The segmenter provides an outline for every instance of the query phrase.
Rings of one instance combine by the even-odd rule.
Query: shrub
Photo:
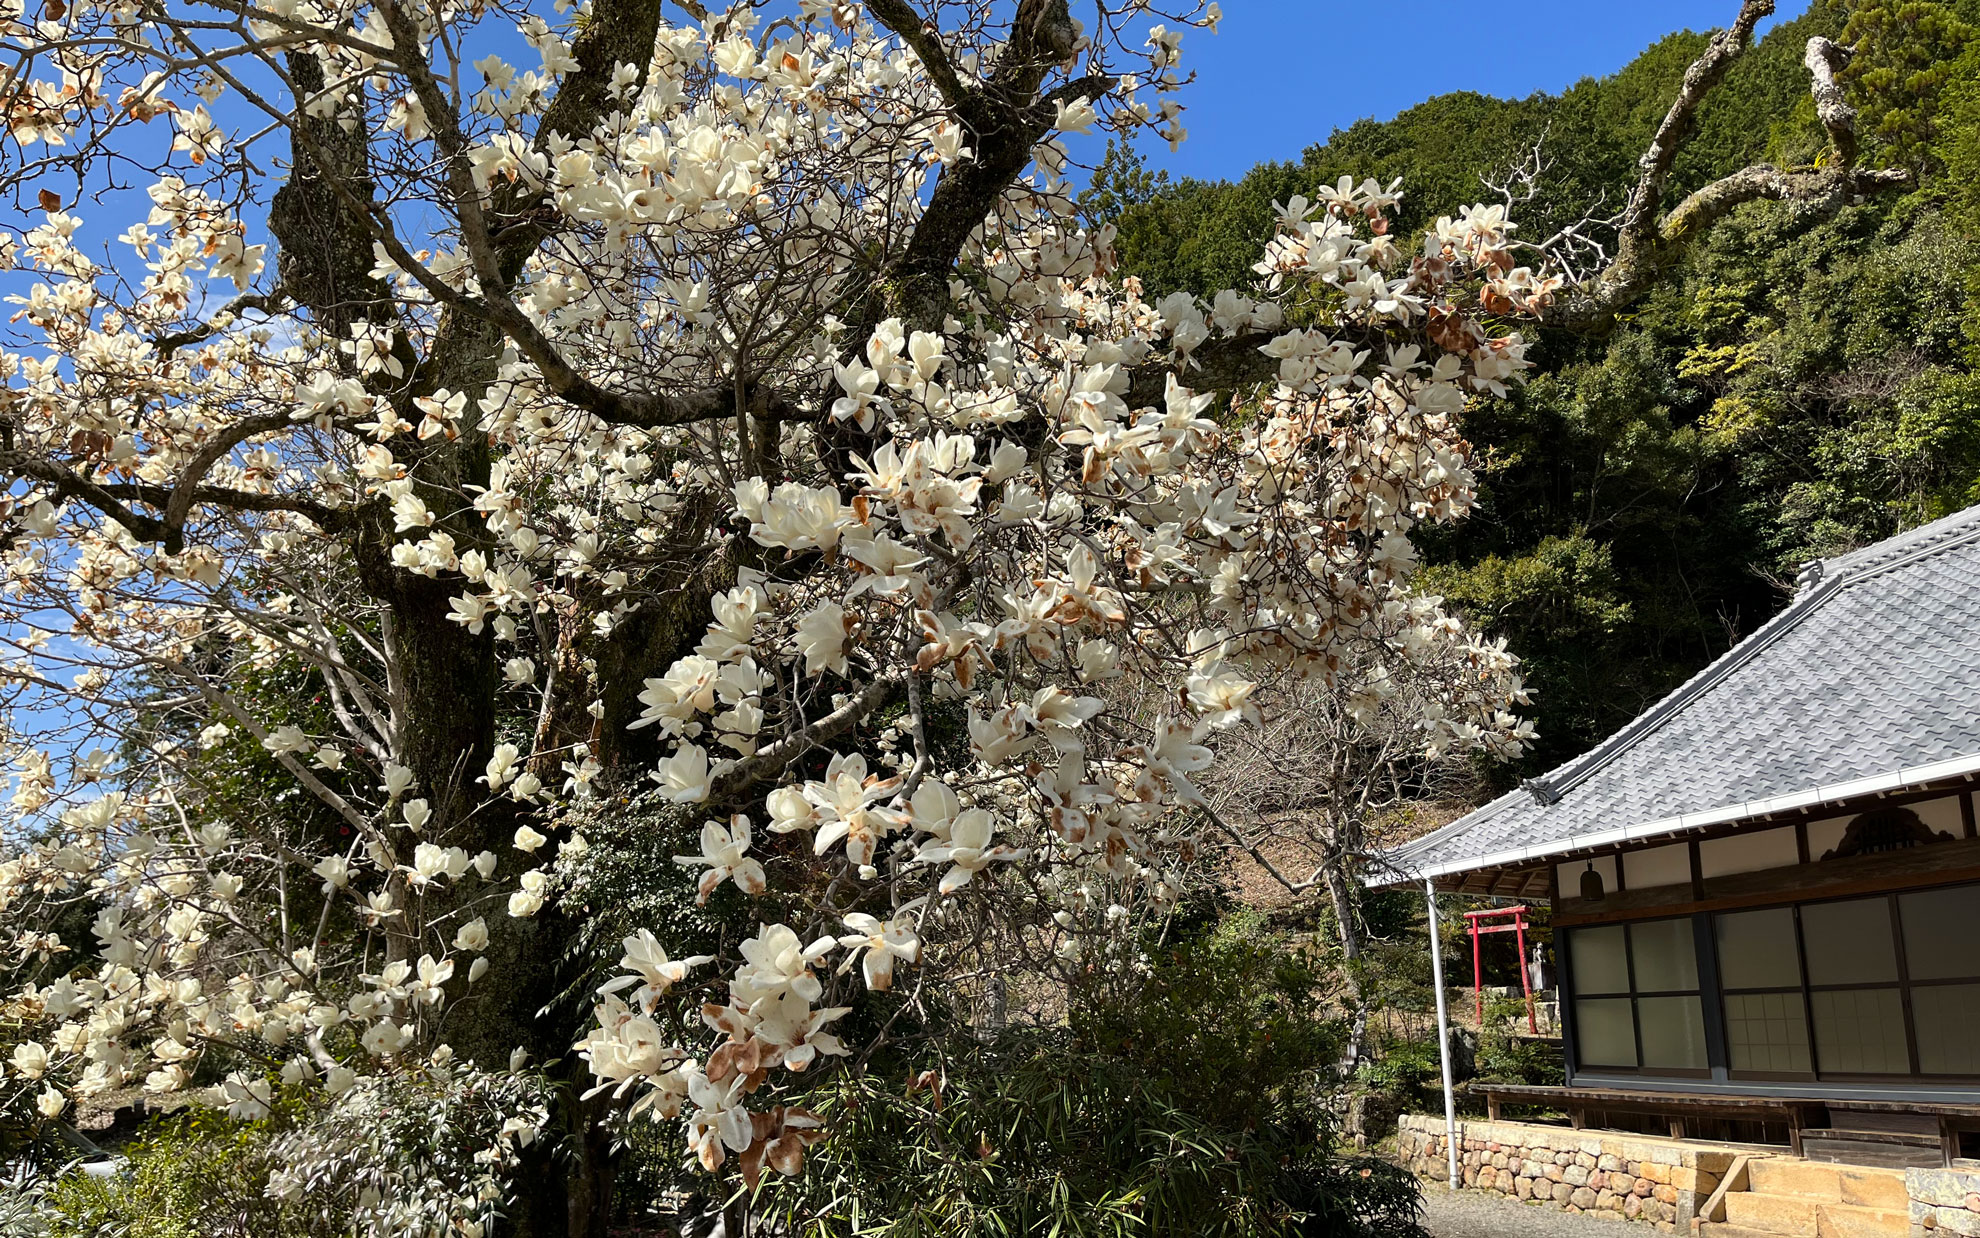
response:
[[[15,1161],[6,1175],[0,1175],[0,1238],[47,1238],[49,1233],[45,1200],[52,1183],[24,1159]]]
[[[1386,1041],[1373,1059],[1363,1065],[1359,1077],[1365,1087],[1396,1097],[1406,1103],[1420,1103],[1441,1085],[1441,1061],[1433,1030],[1429,1039],[1396,1038]]]
[[[1485,1026],[1481,1035],[1476,1061],[1476,1078],[1485,1082],[1530,1085],[1558,1085],[1565,1082],[1563,1057],[1558,1043],[1519,1034],[1515,1029],[1525,1019],[1525,1002],[1522,998],[1495,998],[1487,1003]]]
[[[834,1137],[815,1148],[803,1178],[767,1180],[758,1205],[809,1238],[845,1235],[1172,1236],[1193,1238],[1404,1237],[1418,1233],[1419,1198],[1413,1180],[1391,1164],[1336,1153],[1328,1103],[1341,1042],[1340,1027],[1323,1013],[1314,960],[1264,933],[1256,919],[1228,919],[1194,940],[1151,950],[1146,981],[1132,991],[1085,995],[1065,1027],[1007,1031],[993,1040],[907,1055],[865,1074],[846,1074],[804,1098],[830,1125]]]
[[[263,1235],[295,1233],[280,1203],[267,1198],[263,1190],[269,1172],[267,1122],[238,1122],[219,1112],[200,1109],[160,1121],[151,1131],[124,1149],[124,1172],[102,1178],[71,1171],[59,1177],[45,1197],[45,1232],[52,1238],[257,1238]]]
[[[421,1234],[480,1234],[530,1183],[518,1180],[522,1154],[548,1122],[549,1099],[543,1079],[530,1072],[497,1072],[457,1065],[450,1069],[415,1069],[388,1076],[358,1079],[350,1089],[304,1123],[292,1124],[271,1142],[275,1170],[267,1179],[268,1192],[313,1215],[339,1218],[333,1233],[368,1238]]]
[[[158,1121],[123,1150],[123,1171],[104,1178],[66,1171],[46,1190],[43,1205],[46,1238],[370,1238],[411,1234],[475,1234],[506,1206],[501,1183],[514,1174],[519,1150],[545,1121],[547,1104],[542,1082],[531,1073],[492,1073],[459,1066],[452,1071],[415,1070],[363,1080],[326,1104],[315,1093],[287,1088],[275,1094],[272,1111],[254,1121],[238,1120],[217,1109],[197,1107]]]

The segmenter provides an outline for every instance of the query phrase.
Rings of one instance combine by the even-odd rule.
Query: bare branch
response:
[[[754,756],[746,758],[715,779],[711,785],[708,802],[717,804],[731,801],[762,782],[775,777],[793,760],[847,732],[886,700],[901,683],[898,678],[884,676],[849,696],[842,705],[791,735],[768,746]]]
[[[1787,202],[1808,218],[1830,214],[1859,197],[1909,182],[1909,174],[1901,169],[1861,170],[1856,166],[1859,150],[1854,111],[1845,100],[1835,74],[1847,61],[1849,52],[1823,37],[1810,38],[1804,58],[1818,115],[1834,148],[1834,158],[1812,168],[1780,168],[1766,163],[1750,166],[1696,190],[1665,215],[1663,204],[1673,164],[1703,99],[1722,79],[1750,42],[1757,23],[1774,10],[1773,0],[1746,0],[1731,28],[1714,34],[1703,54],[1688,69],[1676,97],[1639,163],[1640,175],[1616,224],[1616,255],[1574,293],[1557,301],[1547,319],[1555,324],[1581,328],[1599,326],[1641,295],[1684,245],[1743,203],[1765,199]],[[1602,252],[1589,235],[1590,220],[1567,226],[1539,247],[1558,265],[1566,265],[1575,253]]]
[[[202,480],[211,467],[238,445],[258,435],[286,428],[293,424],[291,416],[286,411],[243,418],[200,449],[185,465],[164,508],[163,521],[173,534],[182,534],[184,524]]]
[[[1622,213],[1621,230],[1625,249],[1634,237],[1639,243],[1650,237],[1675,158],[1694,121],[1696,110],[1748,46],[1757,23],[1774,12],[1774,0],[1746,0],[1731,27],[1713,34],[1703,54],[1688,67],[1678,92],[1644,153],[1639,158],[1640,176]]]
[[[111,490],[56,461],[21,451],[0,450],[0,473],[34,479],[52,486],[59,497],[79,499],[98,512],[116,522],[142,541],[166,541],[169,530],[162,520],[130,510]]]
[[[1910,175],[1902,170],[1868,170],[1852,174],[1842,169],[1781,169],[1768,165],[1755,165],[1700,188],[1675,207],[1660,228],[1659,241],[1667,248],[1699,235],[1741,203],[1766,199],[1790,202],[1811,218],[1831,213],[1864,192],[1909,183]]]
[[[208,321],[190,329],[157,337],[153,346],[162,354],[169,354],[181,347],[198,344],[232,325],[232,320],[243,312],[250,311],[269,313],[277,312],[288,304],[288,298],[279,286],[268,293],[248,293],[235,298],[225,305]]]
[[[1482,172],[1478,178],[1482,187],[1501,199],[1509,212],[1535,200],[1540,194],[1542,180],[1553,165],[1545,156],[1545,143],[1550,128],[1549,124],[1534,141],[1517,162],[1510,164],[1494,177]]]
[[[359,509],[333,507],[297,496],[277,493],[266,494],[223,487],[201,485],[188,489],[187,506],[213,506],[237,511],[265,513],[283,512],[302,516],[326,531],[339,531],[355,526]],[[179,489],[139,483],[113,483],[98,487],[104,494],[118,500],[134,501],[164,509],[172,502]],[[168,550],[176,553],[175,539],[183,533],[161,520],[157,522],[158,533],[145,539],[164,542]]]

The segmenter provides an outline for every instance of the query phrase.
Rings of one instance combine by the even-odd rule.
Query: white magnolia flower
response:
[[[513,918],[528,918],[534,916],[544,905],[544,898],[541,894],[525,890],[520,890],[511,894],[507,902],[508,914]]]
[[[775,788],[766,798],[766,808],[770,815],[769,830],[774,833],[788,833],[812,828],[818,820],[816,810],[800,788],[791,786]]]
[[[839,938],[839,945],[850,951],[838,970],[845,971],[859,958],[866,987],[871,990],[886,990],[892,987],[894,964],[896,959],[912,964],[918,960],[922,940],[910,925],[899,919],[880,920],[866,913],[852,912],[842,918],[852,933]]]
[[[633,974],[616,978],[600,988],[600,994],[614,994],[638,985],[631,998],[640,1008],[650,1013],[659,999],[686,976],[690,969],[712,961],[712,956],[700,955],[671,961],[665,950],[648,930],[642,929],[625,940],[621,967]]]
[[[823,937],[806,946],[791,927],[779,924],[760,928],[757,936],[743,942],[740,948],[745,960],[731,985],[731,1001],[745,1009],[752,1009],[757,1002],[790,993],[807,1002],[814,1002],[822,993],[822,986],[811,970],[812,965],[831,951],[837,944],[832,937]]]
[[[835,755],[828,764],[822,780],[805,784],[803,794],[815,809],[820,824],[813,841],[814,853],[821,855],[843,840],[848,860],[856,866],[870,865],[879,839],[902,824],[901,813],[881,806],[899,790],[901,780],[869,775],[865,758],[856,753]]]
[[[776,1059],[787,1070],[802,1071],[820,1055],[836,1056],[848,1053],[835,1035],[825,1030],[826,1025],[849,1013],[850,1007],[813,1009],[806,1001],[789,992],[757,1004],[750,1009],[754,1039],[780,1051]]]
[[[765,888],[765,873],[761,864],[747,855],[751,840],[750,825],[747,816],[736,814],[727,828],[712,820],[704,824],[701,835],[702,854],[693,856],[674,856],[674,863],[686,867],[708,865],[708,871],[702,874],[698,883],[698,904],[705,904],[708,897],[724,880],[733,879],[738,889],[749,895],[761,894]]]
[[[980,807],[962,811],[955,819],[947,843],[930,843],[917,853],[916,860],[923,863],[947,863],[952,866],[939,882],[938,891],[944,895],[952,893],[968,883],[993,862],[1022,858],[1023,853],[1007,846],[992,845],[998,822],[992,814]]]
[[[414,779],[410,769],[397,763],[388,763],[384,769],[384,781],[379,788],[387,794],[388,799],[395,800],[412,786]]]
[[[449,849],[430,842],[420,842],[414,849],[413,863],[408,866],[401,865],[401,871],[409,875],[411,885],[417,889],[422,889],[438,881],[446,875],[449,867]]]
[[[1214,728],[1225,728],[1243,721],[1255,726],[1263,725],[1260,712],[1252,697],[1258,685],[1220,665],[1210,674],[1197,673],[1188,678],[1187,698],[1205,724]]]
[[[845,649],[847,630],[846,613],[840,605],[828,602],[816,607],[800,619],[796,627],[796,641],[799,652],[805,657],[807,675],[827,670],[843,675],[847,668]]]
[[[719,1168],[726,1158],[725,1152],[744,1152],[754,1141],[754,1124],[744,1102],[743,1086],[745,1078],[739,1075],[721,1085],[714,1084],[703,1074],[696,1072],[688,1076],[689,1097],[696,1108],[689,1119],[689,1145],[710,1173]]]
[[[266,736],[262,741],[262,746],[270,752],[279,755],[301,752],[313,748],[314,744],[300,727],[292,725],[285,725]]]
[[[32,1039],[15,1046],[11,1058],[12,1066],[17,1075],[28,1080],[39,1080],[47,1070],[50,1056],[44,1046]]]
[[[412,1038],[411,1032],[398,1026],[391,1019],[387,1018],[374,1023],[360,1038],[361,1046],[374,1057],[387,1057],[395,1055],[408,1045]]]
[[[486,764],[484,776],[481,780],[493,790],[499,789],[513,778],[521,754],[517,744],[503,743],[498,745]]]
[[[489,941],[489,932],[484,918],[478,917],[465,923],[458,929],[454,939],[455,948],[466,951],[480,951],[485,949]]]
[[[711,776],[706,750],[692,744],[683,744],[673,755],[661,763],[653,776],[665,797],[677,803],[699,802],[708,798]]]
[[[182,1091],[190,1082],[192,1077],[184,1067],[176,1063],[170,1063],[146,1074],[144,1082],[144,1090],[150,1093],[161,1094]]]
[[[271,1113],[272,1087],[266,1077],[256,1076],[250,1077],[239,1071],[229,1074],[221,1085],[229,1116],[239,1120],[253,1120]]]

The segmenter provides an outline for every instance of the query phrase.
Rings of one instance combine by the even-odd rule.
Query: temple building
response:
[[[1980,843],[1974,794],[1980,774],[1980,507],[1849,554],[1807,565],[1788,608],[1598,747],[1377,862],[1372,882],[1552,904],[1567,1085],[1560,1088],[1487,1088],[1494,1120],[1516,1105],[1569,1113],[1574,1126],[1781,1147],[1807,1159],[1896,1168],[1968,1167],[1980,1158]]]

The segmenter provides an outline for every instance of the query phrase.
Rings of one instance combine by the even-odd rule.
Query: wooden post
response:
[[[1483,1016],[1482,985],[1482,963],[1480,947],[1479,925],[1477,919],[1468,917],[1469,928],[1474,964],[1474,992],[1476,1007],[1476,1021],[1481,1037],[1484,1025]]]
[[[1523,908],[1514,917],[1518,951],[1518,963],[1529,1021],[1529,1033],[1537,1037],[1537,1029],[1531,973],[1526,955],[1526,943],[1524,933],[1524,917]]]

